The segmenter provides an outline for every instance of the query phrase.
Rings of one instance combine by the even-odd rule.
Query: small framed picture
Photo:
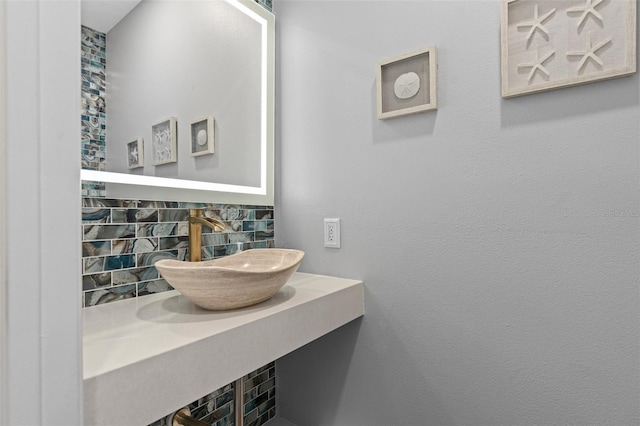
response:
[[[191,156],[199,156],[214,153],[214,119],[212,115],[192,122],[190,126],[191,150]]]
[[[144,147],[143,138],[139,138],[131,142],[127,143],[127,150],[128,168],[132,169],[144,167]]]
[[[152,147],[153,165],[155,166],[170,163],[177,162],[177,152],[176,148],[177,140],[177,121],[175,117],[170,118],[152,126]]]
[[[378,119],[385,119],[437,109],[437,92],[436,81],[437,67],[435,46],[429,46],[419,50],[384,60],[377,67],[377,111]]]

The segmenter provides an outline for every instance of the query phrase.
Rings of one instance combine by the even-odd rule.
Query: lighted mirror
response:
[[[106,34],[106,171],[82,169],[82,181],[104,182],[107,198],[119,198],[273,205],[274,90],[274,16],[251,0],[160,1],[143,0]]]

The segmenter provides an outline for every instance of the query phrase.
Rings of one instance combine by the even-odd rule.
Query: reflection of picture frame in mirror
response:
[[[143,138],[137,138],[139,139],[127,143],[127,160],[129,169],[134,169],[144,167],[144,147]]]
[[[377,66],[377,113],[378,119],[384,119],[423,112],[437,109],[437,103],[436,98],[437,94],[436,79],[437,67],[435,46],[429,46],[416,51],[390,58],[383,61]]]
[[[190,129],[191,156],[199,156],[214,153],[214,119],[212,115],[195,121],[190,124]]]
[[[177,162],[177,151],[176,147],[177,143],[177,121],[175,117],[170,118],[152,126],[152,148],[153,166]]]

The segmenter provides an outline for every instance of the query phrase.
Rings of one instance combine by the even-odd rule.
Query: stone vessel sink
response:
[[[304,252],[299,250],[271,248],[273,249],[252,249],[218,259],[199,262],[191,262],[168,259],[159,260],[155,265],[162,276],[179,292],[198,306],[208,310],[230,310],[254,305],[269,299],[283,286],[297,269],[304,256]]]

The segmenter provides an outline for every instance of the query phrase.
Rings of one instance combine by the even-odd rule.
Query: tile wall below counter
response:
[[[260,426],[276,416],[276,385],[275,362],[272,362],[250,373],[242,378],[244,390],[241,407],[244,426]],[[235,391],[236,393],[235,382],[233,382],[202,397],[188,405],[192,417],[206,424],[213,426],[235,426]],[[148,426],[172,426],[173,412],[156,421]]]

